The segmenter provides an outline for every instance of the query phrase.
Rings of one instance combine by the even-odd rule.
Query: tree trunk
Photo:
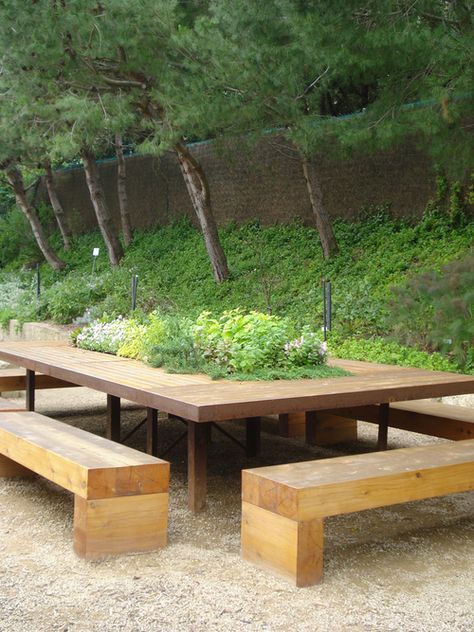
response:
[[[42,253],[49,264],[55,270],[60,270],[65,267],[65,263],[59,259],[49,244],[42,227],[35,209],[28,201],[25,192],[22,175],[18,169],[14,167],[9,167],[6,171],[6,175],[15,195],[16,201],[18,205],[28,220],[37,243]]]
[[[327,258],[338,253],[338,247],[329,217],[324,204],[322,191],[318,181],[313,178],[313,182],[311,181],[309,161],[304,153],[298,149],[301,157],[303,172],[316,224],[319,234],[323,252],[324,258]]]
[[[202,231],[207,252],[210,259],[215,281],[219,283],[227,279],[229,275],[226,257],[221,245],[216,224],[211,208],[209,187],[201,166],[188,149],[183,143],[177,143],[175,146],[182,174]]]
[[[69,250],[71,246],[71,242],[72,234],[61,203],[59,199],[54,181],[53,172],[49,161],[45,161],[43,165],[45,170],[45,180],[48,193],[53,210],[62,238],[65,250]]]
[[[97,220],[103,238],[107,248],[109,260],[112,266],[117,266],[123,255],[123,250],[119,240],[114,229],[111,216],[105,200],[104,192],[102,187],[95,157],[89,150],[81,150],[81,156],[84,166],[87,184]]]
[[[132,232],[128,203],[126,187],[126,167],[123,152],[122,136],[116,133],[115,142],[117,162],[117,189],[120,212],[121,219],[121,223],[125,246],[128,246],[132,240]]]

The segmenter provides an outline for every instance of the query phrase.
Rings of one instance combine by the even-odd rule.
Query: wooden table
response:
[[[108,406],[108,420],[107,437],[120,441],[120,397],[147,407],[147,451],[153,454],[156,443],[156,419],[158,410],[180,417],[188,423],[188,476],[189,506],[193,512],[205,508],[207,489],[207,445],[211,423],[238,419],[247,421],[247,439],[250,452],[255,452],[259,442],[259,418],[266,415],[325,410],[380,404],[380,425],[379,440],[382,446],[386,437],[388,406],[392,402],[474,393],[474,376],[438,372],[359,362],[336,360],[331,362],[352,372],[354,376],[308,380],[284,380],[272,382],[247,382],[213,381],[206,375],[183,375],[167,374],[162,370],[149,367],[138,361],[75,348],[64,342],[5,342],[0,344],[0,359],[27,368],[27,409],[34,410],[35,371],[106,393]]]

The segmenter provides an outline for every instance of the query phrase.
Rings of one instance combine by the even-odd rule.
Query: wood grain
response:
[[[166,546],[167,540],[168,493],[159,493],[147,495],[91,500],[87,500],[79,496],[75,496],[74,515],[74,550],[78,556],[88,559],[95,559],[127,552],[147,551]]]
[[[323,521],[319,520],[303,523],[299,523],[249,503],[242,502],[241,553],[244,559],[264,568],[269,569],[295,582],[300,587],[312,585],[322,579],[323,569]]]
[[[308,586],[322,579],[323,544],[322,525],[325,517],[470,490],[474,490],[474,440],[453,442],[367,454],[260,468],[242,471],[242,555],[250,561],[267,567],[290,578],[299,586]]]
[[[82,497],[90,499],[113,497],[120,495],[146,494],[168,491],[169,463],[151,456],[109,441],[103,438],[32,412],[16,412],[14,413],[0,413],[0,453],[49,480]]]

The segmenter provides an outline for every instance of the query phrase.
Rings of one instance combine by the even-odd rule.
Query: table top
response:
[[[474,376],[407,368],[380,364],[333,359],[329,362],[352,372],[353,376],[316,379],[239,382],[223,380],[215,381],[205,375],[167,374],[164,370],[150,367],[139,361],[76,348],[65,342],[36,341],[30,342],[0,342],[0,359],[25,368],[97,390],[197,422],[230,420],[273,414],[332,409],[463,394],[474,393]]]

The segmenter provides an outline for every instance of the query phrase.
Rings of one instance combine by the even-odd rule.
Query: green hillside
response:
[[[323,323],[322,278],[331,280],[333,299],[333,347],[345,350],[346,356],[419,364],[414,349],[433,350],[444,345],[428,335],[430,305],[422,313],[411,305],[420,274],[430,270],[439,270],[450,262],[463,260],[469,256],[474,239],[474,221],[442,213],[429,213],[417,224],[392,219],[386,209],[373,209],[356,223],[337,221],[334,226],[341,253],[327,262],[323,259],[316,230],[298,224],[263,227],[257,223],[223,228],[221,235],[231,269],[231,279],[219,285],[214,282],[200,233],[185,219],[168,226],[137,233],[119,268],[111,270],[98,232],[77,237],[72,252],[61,251],[58,236],[53,238],[62,258],[68,262],[66,271],[55,273],[45,265],[41,266],[42,289],[40,301],[36,300],[33,270],[24,271],[25,255],[34,256],[23,244],[21,255],[4,262],[0,288],[2,303],[0,314],[3,323],[13,317],[23,320],[45,319],[62,323],[129,314],[131,302],[131,278],[134,273],[139,276],[137,306],[146,313],[155,309],[195,319],[203,309],[217,314],[230,309],[257,310],[288,317],[297,325],[319,330]],[[383,339],[393,332],[410,343],[410,351]],[[449,349],[443,349],[465,369],[471,368],[468,361]],[[92,248],[101,246],[96,272],[92,274]],[[434,355],[427,365],[447,369]],[[465,291],[462,287],[453,289],[453,293]]]

